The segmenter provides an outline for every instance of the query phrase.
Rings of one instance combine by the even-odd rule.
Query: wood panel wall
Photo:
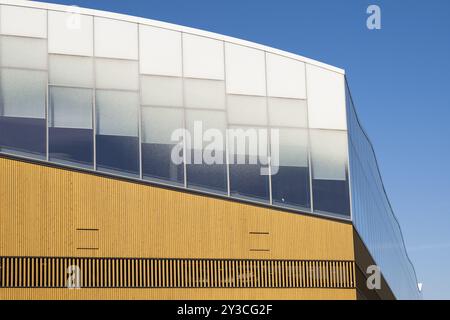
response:
[[[105,177],[65,169],[49,167],[0,157],[0,256],[66,257],[177,258],[210,259],[266,259],[354,261],[352,224],[303,215],[226,200]],[[133,297],[150,298],[212,298],[216,297],[269,298],[355,298],[355,289],[279,289],[275,290],[261,289],[241,290],[237,292],[232,289],[208,289],[208,295],[201,290],[165,289],[147,290],[135,289]],[[21,291],[29,297],[56,297],[51,289],[8,291],[8,296],[13,298],[19,296]],[[117,293],[103,293],[110,290],[92,289],[86,297],[101,297],[127,298],[127,289]],[[0,289],[0,297],[6,292]],[[59,294],[66,299],[67,293]]]

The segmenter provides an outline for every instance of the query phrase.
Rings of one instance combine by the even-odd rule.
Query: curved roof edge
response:
[[[71,6],[33,1],[21,0],[0,0],[0,4],[50,10],[68,12],[75,12],[81,14],[118,20],[167,29],[205,37],[245,46],[280,55],[289,58],[313,65],[335,72],[342,74],[345,74],[345,70],[308,58],[299,55],[249,41],[236,38],[198,29],[150,19],[110,12]]]

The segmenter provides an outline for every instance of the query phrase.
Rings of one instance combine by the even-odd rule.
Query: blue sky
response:
[[[220,33],[264,44],[325,62],[345,69],[354,100],[360,117],[375,147],[387,191],[402,228],[408,249],[420,281],[424,283],[424,297],[428,299],[450,299],[450,229],[450,0],[395,0],[366,1],[362,0],[223,0],[165,0],[96,1],[92,0],[46,1],[55,3],[69,4],[151,18]],[[371,4],[379,5],[382,13],[382,30],[369,31],[366,26],[366,9]]]

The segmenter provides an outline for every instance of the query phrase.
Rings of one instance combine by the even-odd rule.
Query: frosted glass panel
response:
[[[184,109],[168,108],[142,107],[142,121],[143,137],[142,146],[142,167],[143,175],[145,179],[159,180],[180,185],[184,184],[184,167],[183,163],[184,155],[183,144],[180,144],[182,137],[176,136],[177,141],[172,141],[171,136],[174,131],[184,127]],[[176,157],[175,162],[173,156],[175,151]]]
[[[269,98],[269,116],[270,124],[274,126],[302,127],[307,127],[307,104],[305,100],[288,99],[276,98]]]
[[[273,202],[278,205],[290,207],[303,208],[310,209],[310,179],[308,157],[308,133],[307,129],[279,129],[279,140],[272,139],[271,143],[272,149],[272,190]],[[278,166],[275,165],[277,161],[276,155],[278,155]]]
[[[226,57],[227,93],[240,94],[255,95],[266,96],[265,64],[265,59],[263,51],[242,46],[228,43],[225,44],[226,52]]]
[[[93,17],[70,12],[63,12],[49,11],[48,23],[49,27],[49,53],[55,53],[88,56],[93,56]]]
[[[3,69],[1,72],[1,95],[3,99],[3,116],[18,117],[37,118],[44,119],[45,117],[46,98],[47,84],[47,73],[40,71],[17,70],[11,69]]]
[[[49,60],[49,80],[51,84],[55,84],[72,86],[93,87],[93,59],[88,57],[65,56],[61,55],[50,55]]]
[[[200,110],[186,110],[186,119],[187,129],[193,139],[191,147],[194,149],[201,149],[205,146],[210,144],[213,141],[203,141],[203,145],[198,139],[193,138],[198,136],[196,136],[196,131],[202,133],[207,133],[207,135],[200,135],[200,138],[204,138],[209,135],[214,136],[219,133],[220,133],[222,137],[217,137],[223,139],[213,140],[217,142],[217,146],[221,145],[223,151],[225,148],[225,130],[227,126],[226,121],[226,113],[218,111]],[[208,130],[212,130],[208,132]]]
[[[136,60],[138,59],[138,33],[137,24],[133,23],[103,18],[95,17],[95,55],[101,57],[125,59]]]
[[[141,73],[145,74],[149,74],[173,76],[182,76],[181,32],[179,32],[153,27],[140,25],[140,55]]]
[[[199,36],[188,34],[183,34],[184,76],[188,77],[197,78],[213,79],[224,80],[224,65],[223,42],[216,40]]]
[[[30,8],[26,8],[14,6],[2,5],[0,11],[1,14],[0,19],[0,30],[2,34],[44,38],[47,38],[47,11],[45,10]]]
[[[138,108],[139,102],[137,93],[97,90],[96,94],[97,122],[97,133],[103,135],[134,136],[138,136]]]
[[[279,139],[278,143],[279,157],[279,162],[280,166],[308,167],[308,133],[306,129],[279,129]],[[272,151],[276,148],[277,141],[272,141],[271,143],[272,147]],[[274,156],[274,152],[272,152],[272,158]]]
[[[345,99],[345,92],[344,75],[315,66],[307,65],[308,106],[309,122],[310,128],[330,129],[347,130],[346,120]]]
[[[302,99],[306,99],[305,70],[305,64],[299,61],[274,54],[267,53],[267,76],[268,96],[281,97]]]
[[[131,90],[135,91],[139,90],[138,65],[137,61],[114,60],[108,59],[96,59],[96,84],[97,88],[106,89],[112,89]]]
[[[142,123],[143,135],[142,140],[144,143],[159,144],[175,144],[179,141],[172,141],[171,138],[172,134],[175,130],[184,128],[184,115],[183,109],[167,108],[142,107]]]
[[[142,99],[142,104],[145,105],[162,106],[179,107],[183,106],[183,99],[182,80],[181,78],[169,77],[147,76],[142,76],[141,81],[142,91],[141,89]]]
[[[191,138],[191,144],[187,146],[187,181],[189,187],[225,194],[227,193],[227,185],[226,146],[226,138],[225,134],[226,124],[226,113],[222,111],[200,110],[186,110],[186,118],[187,128]]]
[[[269,186],[267,153],[268,147],[267,131],[261,130],[260,128],[244,127],[239,127],[231,126],[232,131],[228,131],[229,135],[230,173],[230,190],[233,197],[254,199],[258,201],[268,202],[269,198]]]
[[[348,154],[347,147],[347,132],[324,130],[310,130],[311,143],[311,147],[313,171],[313,179],[322,180],[346,180],[346,170]]]
[[[223,81],[205,80],[189,79],[185,79],[185,103],[186,107],[191,108],[225,109],[225,89]]]
[[[53,87],[50,90],[50,126],[61,128],[69,128],[92,129],[92,89],[63,88]]]
[[[228,107],[228,118],[230,123],[237,124],[267,125],[267,105],[266,98],[262,97],[232,95],[228,95],[227,99]]]
[[[47,69],[47,41],[43,39],[22,38],[18,37],[4,36],[1,39],[1,66],[22,68],[43,69]]]

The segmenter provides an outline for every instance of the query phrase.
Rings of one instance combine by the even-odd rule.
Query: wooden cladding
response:
[[[355,288],[355,266],[353,261],[257,260],[225,260],[203,259],[144,259],[122,258],[65,258],[43,257],[0,257],[0,288],[67,288],[69,280],[83,288],[345,288]]]

